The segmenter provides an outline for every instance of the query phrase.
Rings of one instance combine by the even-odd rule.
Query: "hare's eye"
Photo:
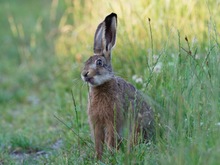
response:
[[[99,59],[97,60],[96,61],[96,65],[98,66],[102,66],[102,61],[103,60]]]

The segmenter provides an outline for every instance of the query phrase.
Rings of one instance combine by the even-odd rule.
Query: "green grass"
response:
[[[24,0],[20,1],[2,0],[0,4],[0,21],[1,25],[0,34],[0,158],[0,164],[134,164],[218,164],[220,160],[220,107],[220,46],[219,42],[220,17],[219,2],[215,1],[130,1],[72,1],[68,0],[64,1],[30,1]],[[94,150],[86,114],[88,87],[80,80],[80,72],[84,61],[92,54],[93,36],[98,23],[108,14],[113,11],[118,14],[118,30],[117,43],[113,53],[113,66],[116,74],[133,83],[137,88],[143,92],[148,99],[155,112],[156,126],[157,133],[156,142],[148,145],[141,144],[137,146],[129,153],[125,142],[122,148],[113,155],[106,151],[102,163],[94,159]],[[148,17],[151,21],[149,25]]]

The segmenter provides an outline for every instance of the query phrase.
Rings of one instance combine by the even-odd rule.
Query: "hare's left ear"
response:
[[[114,13],[111,13],[110,15],[106,16],[105,20],[98,25],[95,35],[94,40],[94,54],[104,54],[104,55],[108,61],[109,60],[111,59],[111,51],[114,46],[115,46],[116,38],[117,17],[118,16]]]

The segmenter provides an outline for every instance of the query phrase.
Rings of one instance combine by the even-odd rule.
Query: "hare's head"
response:
[[[112,13],[106,17],[104,21],[99,24],[96,31],[94,39],[94,55],[89,58],[85,63],[85,65],[81,74],[82,79],[86,82],[91,86],[99,86],[112,79],[114,75],[112,70],[111,61],[111,51],[115,44],[116,38],[116,37],[117,15],[114,13]]]

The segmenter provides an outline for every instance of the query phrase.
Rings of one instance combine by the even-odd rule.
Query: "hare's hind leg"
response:
[[[122,138],[121,140],[122,125],[119,126],[118,124],[112,124],[112,122],[109,122],[106,127],[106,141],[108,149],[113,153],[114,148],[115,149],[119,149],[119,147],[121,143]]]

